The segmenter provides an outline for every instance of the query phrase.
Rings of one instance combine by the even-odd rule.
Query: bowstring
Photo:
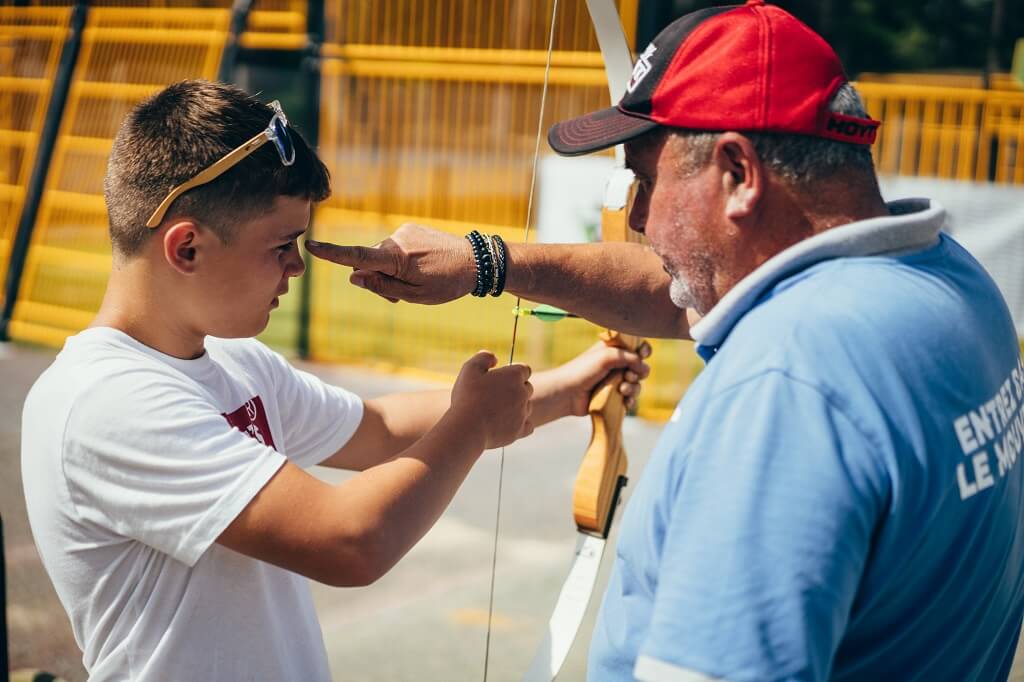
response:
[[[553,0],[544,75],[538,116],[537,131],[535,138],[535,150],[533,156],[523,243],[529,242],[530,226],[532,217],[542,133],[551,66],[558,4],[559,0]],[[487,682],[489,669],[489,656],[493,614],[499,529],[501,513],[505,446],[499,452],[498,473],[498,486],[494,528],[494,539],[492,551],[492,565],[490,579],[483,682]],[[509,366],[514,362],[519,316],[515,314],[508,362]],[[516,295],[516,307],[520,308],[522,296]]]

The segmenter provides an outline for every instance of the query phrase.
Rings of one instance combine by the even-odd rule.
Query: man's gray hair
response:
[[[792,185],[802,185],[826,178],[841,170],[861,171],[874,179],[874,170],[870,146],[834,141],[829,139],[797,134],[752,132],[743,134],[752,142],[761,161],[777,175]],[[685,173],[693,173],[705,167],[710,160],[719,132],[677,131],[673,134],[685,141],[681,162]],[[837,90],[828,107],[831,111],[855,117],[868,118],[860,96],[852,85],[845,83]]]

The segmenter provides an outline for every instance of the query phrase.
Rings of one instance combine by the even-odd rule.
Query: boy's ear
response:
[[[170,266],[182,274],[191,274],[195,271],[198,264],[197,257],[197,249],[200,238],[200,232],[198,226],[192,221],[187,219],[176,222],[167,228],[163,236],[163,251],[165,259]]]

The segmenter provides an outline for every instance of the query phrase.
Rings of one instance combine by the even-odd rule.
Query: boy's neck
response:
[[[147,346],[171,356],[184,359],[196,359],[205,352],[204,345],[205,335],[189,328],[180,314],[177,301],[163,294],[174,289],[162,285],[158,277],[147,271],[146,259],[138,258],[127,262],[115,263],[99,310],[90,327],[111,327],[125,333]]]

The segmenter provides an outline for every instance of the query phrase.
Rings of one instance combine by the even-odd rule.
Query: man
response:
[[[368,402],[292,367],[286,360],[250,337],[262,331],[291,279],[305,270],[296,242],[307,227],[312,204],[330,194],[327,170],[274,103],[269,107],[230,85],[185,80],[158,93],[129,113],[113,145],[105,184],[114,264],[104,301],[92,327],[73,337],[29,393],[23,415],[22,467],[29,518],[40,555],[69,617],[91,680],[330,680],[326,654],[305,577],[340,586],[366,585],[384,574],[434,524],[483,450],[503,446],[552,418],[585,412],[590,390],[614,368],[629,368],[621,390],[631,402],[647,368],[638,355],[599,347],[554,370],[534,375],[523,364],[494,369],[495,356],[482,350],[465,363],[452,390],[388,396]],[[305,471],[315,463],[362,472],[337,487],[325,484]]]
[[[646,235],[655,255],[631,245],[508,245],[506,288],[630,333],[694,339],[707,365],[670,420],[623,517],[613,572],[590,646],[590,680],[1006,680],[1020,629],[1024,599],[1024,535],[1021,530],[1024,371],[1008,309],[990,277],[957,243],[939,231],[946,216],[937,203],[924,199],[882,202],[868,149],[879,123],[868,118],[831,48],[807,27],[778,8],[753,0],[744,6],[719,7],[688,14],[667,27],[645,51],[618,106],[554,126],[548,141],[561,154],[583,154],[622,143],[639,185],[629,224]],[[391,299],[440,304],[473,288],[474,262],[459,239],[407,225],[375,249],[310,244],[312,254],[354,267],[353,281]],[[684,307],[703,317],[690,329]]]

